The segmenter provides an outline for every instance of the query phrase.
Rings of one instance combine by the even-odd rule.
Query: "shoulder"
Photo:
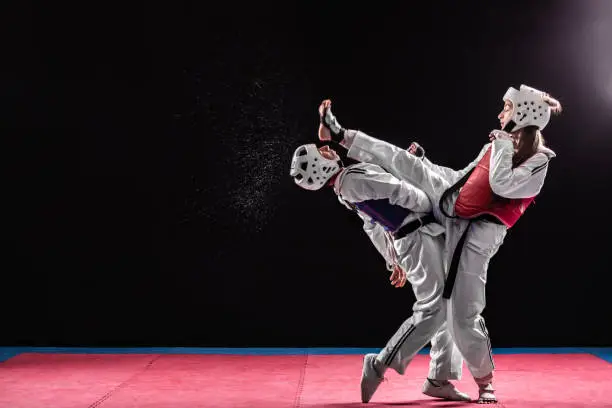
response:
[[[361,190],[369,188],[367,187],[378,188],[383,184],[394,184],[394,177],[380,166],[368,163],[358,163],[358,164],[347,166],[341,176],[340,184],[342,190],[350,190],[357,189]]]
[[[490,142],[488,143],[486,143],[481,149],[478,156],[479,157],[485,156],[483,155],[492,147],[492,143]]]
[[[532,166],[540,166],[544,164],[548,164],[548,163],[552,158],[556,157],[556,153],[549,148],[545,146],[540,146],[537,150],[535,154],[526,160],[524,164]]]
[[[539,173],[546,169],[548,165],[551,158],[554,157],[554,152],[552,156],[547,154],[540,150],[532,156],[519,166],[524,168],[530,171],[532,175]]]
[[[539,154],[544,155],[549,159],[556,157],[556,153],[552,150],[549,148],[545,146],[540,146],[537,151],[536,155]]]
[[[369,175],[381,173],[385,173],[385,170],[381,167],[375,164],[367,163],[358,163],[352,165],[346,166],[344,174],[345,174],[345,177],[351,175],[355,176],[360,175],[365,175],[369,174]]]

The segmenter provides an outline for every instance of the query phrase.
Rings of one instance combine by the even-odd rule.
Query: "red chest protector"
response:
[[[510,199],[501,197],[493,193],[489,180],[489,170],[490,166],[491,146],[489,148],[473,170],[465,183],[461,189],[454,208],[457,216],[469,219],[477,217],[486,214],[490,214],[498,219],[510,229],[522,215],[527,207],[531,204],[535,197],[519,199]]]

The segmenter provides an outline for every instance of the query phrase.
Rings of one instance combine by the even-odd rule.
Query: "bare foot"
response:
[[[327,128],[322,124],[320,124],[319,127],[318,134],[319,140],[324,141],[330,141],[331,139],[331,134],[329,129]]]
[[[322,120],[325,109],[331,107],[331,100],[325,100],[319,105],[320,124],[318,132],[318,136],[321,141],[332,141],[331,134],[329,129],[323,125]]]

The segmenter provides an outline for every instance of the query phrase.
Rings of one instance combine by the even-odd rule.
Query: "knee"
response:
[[[469,329],[474,327],[478,320],[482,319],[481,314],[481,310],[472,309],[470,310],[464,310],[459,311],[455,310],[452,317],[453,324],[457,329],[462,330]]]
[[[454,318],[458,321],[472,322],[478,319],[481,315],[485,307],[484,298],[482,301],[474,299],[470,300],[463,299],[463,300],[457,298],[453,296],[451,302],[452,300],[452,306]]]
[[[431,319],[443,321],[446,317],[446,308],[442,296],[441,292],[431,296],[431,297],[425,300],[423,299],[415,304],[415,311],[421,312],[423,316]]]

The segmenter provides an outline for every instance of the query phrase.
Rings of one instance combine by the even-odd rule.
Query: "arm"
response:
[[[395,249],[392,242],[381,225],[372,222],[368,219],[358,212],[359,216],[364,220],[363,228],[375,247],[385,260],[387,270],[392,272],[390,279],[392,285],[398,288],[403,287],[407,281],[407,274],[397,262],[396,257],[391,254],[395,254]]]
[[[512,159],[514,152],[514,147],[512,141],[504,139],[497,139],[492,142],[492,147],[490,163],[489,181],[493,192],[501,197],[510,198],[526,198],[536,196],[540,191],[544,183],[546,177],[549,159],[547,155],[543,153],[537,153],[516,168],[512,169]]]
[[[389,250],[394,250],[394,248],[388,248],[388,241],[385,237],[385,232],[384,228],[380,225],[365,218],[359,214],[364,222],[363,229],[370,239],[374,246],[380,254],[385,260],[388,270],[392,270],[394,264],[394,260],[390,255]]]
[[[432,205],[425,192],[383,170],[378,166],[360,165],[347,171],[342,178],[340,189],[340,194],[348,200],[352,202],[361,202],[367,200],[384,199],[388,199],[390,204],[401,206],[415,212],[428,212],[432,211]]]
[[[374,246],[386,262],[386,269],[393,272],[396,261],[391,253],[395,251],[394,247],[391,245],[384,229],[381,225],[373,221],[366,215],[357,210],[347,202],[339,195],[338,196],[339,202],[350,210],[355,212],[362,220],[364,222],[363,227],[364,232],[366,233]]]

